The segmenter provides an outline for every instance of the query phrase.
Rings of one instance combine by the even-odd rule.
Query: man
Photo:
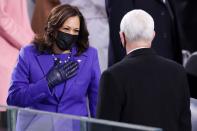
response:
[[[152,43],[152,48],[154,48],[158,55],[162,56],[169,59],[173,60],[179,63],[182,63],[181,43],[179,43],[184,41],[180,40],[182,33],[176,11],[175,5],[173,0],[106,0],[106,8],[108,16],[109,21],[110,35],[109,56],[108,62],[109,66],[110,66],[119,61],[126,55],[124,48],[122,48],[120,40],[118,38],[119,25],[122,17],[127,12],[134,9],[142,9],[151,14],[153,18],[155,21],[155,29],[157,33],[156,37],[155,38]]]
[[[144,125],[162,128],[165,131],[191,131],[191,125],[190,98],[186,74],[182,66],[172,61],[157,55],[150,47],[155,34],[154,29],[154,22],[151,16],[143,10],[134,10],[127,13],[122,19],[120,27],[120,35],[121,41],[127,52],[127,56],[120,62],[114,65],[104,72],[102,75],[100,83],[100,92],[97,110],[97,118]]]

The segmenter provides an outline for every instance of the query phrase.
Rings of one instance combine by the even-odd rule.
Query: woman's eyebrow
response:
[[[72,28],[70,26],[66,25],[64,25],[66,26],[62,28]],[[77,27],[73,29],[77,30],[75,29],[79,30],[79,28]]]

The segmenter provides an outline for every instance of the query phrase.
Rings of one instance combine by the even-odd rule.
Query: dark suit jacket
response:
[[[98,104],[97,111],[97,118],[99,118],[123,122],[138,124],[162,128],[165,131],[190,131],[191,129],[190,99],[188,85],[186,75],[184,68],[180,65],[172,61],[159,56],[151,49],[145,48],[147,49],[139,49],[134,51],[129,54],[120,62],[111,67],[103,73],[100,82],[100,91]]]
[[[197,98],[197,53],[193,53],[189,58],[185,66],[186,71],[187,73],[189,86],[190,88],[190,93],[191,97],[195,98],[196,100]]]
[[[106,8],[108,16],[109,21],[110,35],[109,56],[109,66],[110,66],[119,61],[125,56],[125,51],[122,46],[120,42],[119,34],[120,28],[120,23],[123,16],[128,12],[134,9],[142,9],[149,13],[153,18],[155,22],[155,26],[156,36],[153,42],[152,46],[158,54],[162,56],[173,60],[177,62],[182,63],[181,45],[180,40],[180,32],[182,32],[180,25],[178,21],[175,9],[175,5],[173,2],[173,0],[169,0],[167,4],[162,2],[162,0],[106,0]]]

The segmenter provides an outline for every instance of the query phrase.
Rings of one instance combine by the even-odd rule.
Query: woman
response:
[[[32,44],[23,48],[20,52],[17,64],[13,71],[11,84],[7,100],[7,104],[16,106],[25,107],[53,112],[54,112],[84,116],[88,116],[88,110],[86,102],[86,95],[89,99],[90,116],[95,117],[95,111],[97,100],[98,84],[100,76],[100,71],[97,53],[96,49],[89,47],[88,40],[88,33],[84,19],[78,8],[68,5],[61,5],[53,9],[50,13],[46,24],[45,31],[43,36],[36,36]]]

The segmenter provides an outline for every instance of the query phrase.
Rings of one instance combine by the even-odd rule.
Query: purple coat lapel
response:
[[[36,57],[39,65],[42,71],[44,76],[46,76],[46,75],[50,69],[51,69],[54,64],[54,62],[53,57],[49,54],[43,55],[43,54],[41,55],[37,55]],[[55,89],[54,91],[56,99],[59,101],[58,94],[62,94],[61,93],[65,94],[69,89],[70,91],[70,89],[75,82],[76,84],[76,81],[79,75],[78,75],[72,78],[67,81],[65,86],[63,86],[65,83],[63,83],[59,85],[56,86],[56,88],[62,88],[64,87],[64,89]],[[86,51],[85,53],[82,54],[82,55],[74,57],[75,60],[79,61],[79,68],[77,72],[79,74],[80,74],[81,70],[82,70],[87,57]],[[74,50],[74,55],[76,52],[76,50]],[[66,96],[64,95],[63,95],[64,97]]]
[[[71,87],[73,87],[73,84],[75,84],[77,80],[80,75],[76,75],[76,76],[70,79],[66,82],[66,86],[64,88],[63,94],[69,94],[69,89],[70,91]],[[73,58],[75,59],[79,61],[80,61],[79,64],[79,68],[77,72],[77,74],[81,74],[80,73],[82,70],[84,66],[84,64],[87,58],[87,54],[85,53],[80,56],[76,57]],[[65,99],[67,95],[63,95],[63,98],[62,96],[61,101]]]
[[[46,75],[48,72],[52,67],[54,63],[53,59],[51,55],[45,54],[47,55],[39,55],[37,56],[37,60],[40,66],[41,70],[42,70],[44,75]]]

